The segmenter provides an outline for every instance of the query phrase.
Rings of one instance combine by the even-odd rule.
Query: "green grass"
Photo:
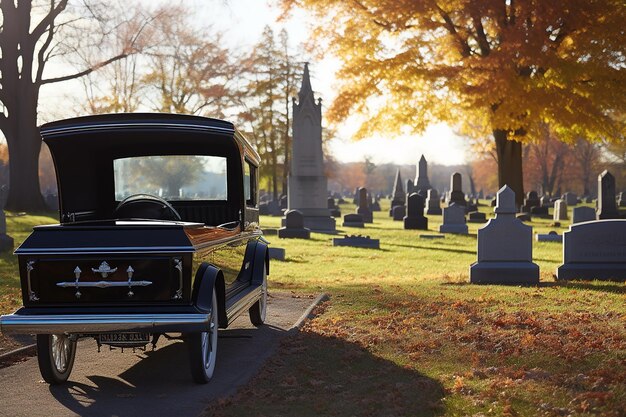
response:
[[[360,229],[337,227],[342,233],[367,235],[381,240],[381,250],[332,247],[332,236],[313,232],[311,240],[267,238],[273,245],[286,248],[287,261],[271,263],[270,290],[287,289],[305,292],[326,292],[332,297],[299,335],[289,338],[256,378],[233,398],[209,406],[205,415],[245,416],[336,415],[556,416],[561,415],[624,415],[626,411],[626,289],[622,283],[590,282],[556,283],[553,276],[562,259],[561,244],[533,242],[533,259],[541,267],[541,284],[535,287],[469,285],[469,267],[476,259],[476,231],[482,224],[469,224],[469,236],[446,235],[445,239],[429,240],[418,238],[421,233],[437,233],[442,216],[429,216],[429,232],[405,230],[387,216],[388,206],[382,212],[375,213],[375,223]],[[552,227],[552,220],[532,219],[533,232],[566,231],[570,224]],[[263,228],[279,228],[279,217],[262,217]],[[343,215],[354,210],[353,205],[343,205]],[[481,206],[481,211],[492,213],[491,207]]]

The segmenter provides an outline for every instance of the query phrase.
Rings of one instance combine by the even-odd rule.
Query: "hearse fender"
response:
[[[225,284],[222,271],[218,268],[208,263],[202,263],[197,270],[194,282],[194,287],[192,297],[193,304],[202,311],[207,312],[212,308],[212,294],[213,288],[215,288],[218,305],[218,317],[219,327],[227,327],[227,319],[225,307]]]
[[[256,244],[255,249],[255,253],[253,265],[253,270],[252,283],[260,285],[262,284],[263,276],[263,272],[262,268],[265,268],[268,276],[270,272],[269,269],[269,256],[268,245],[260,240]]]

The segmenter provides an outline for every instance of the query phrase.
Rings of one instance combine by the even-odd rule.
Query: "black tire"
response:
[[[76,353],[76,340],[72,340],[68,335],[62,334],[37,334],[37,355],[40,372],[44,380],[49,384],[56,385],[63,383],[67,380],[72,370]]]
[[[186,340],[188,347],[190,370],[193,379],[196,383],[205,384],[209,382],[213,375],[215,367],[217,351],[218,331],[218,317],[216,292],[214,288],[212,298],[212,310],[210,320],[210,327],[208,332],[189,333]]]
[[[261,298],[254,303],[249,309],[249,315],[251,323],[256,326],[259,326],[264,324],[266,318],[267,300],[267,276],[266,269],[264,266],[263,270],[262,293]]]

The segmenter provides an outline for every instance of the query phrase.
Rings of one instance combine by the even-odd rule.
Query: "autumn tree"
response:
[[[471,134],[492,136],[496,144],[499,183],[511,186],[520,205],[523,199],[522,166],[522,143],[534,137],[538,122],[548,121],[564,142],[579,136],[592,139],[600,137],[615,138],[616,127],[615,112],[624,110],[626,91],[626,33],[623,29],[626,11],[622,0],[591,1],[585,0],[560,1],[471,0],[427,1],[393,0],[280,0],[284,8],[303,7],[315,12],[314,24],[318,38],[329,41],[330,49],[344,64],[338,74],[340,82],[338,94],[328,114],[333,121],[343,121],[355,112],[368,115],[359,132],[361,137],[372,131],[401,132],[422,132],[427,125],[441,121],[460,126],[466,125],[468,120],[481,128]]]
[[[0,0],[1,21],[0,32],[0,100],[3,110],[0,116],[0,128],[6,139],[9,151],[10,188],[6,208],[12,210],[40,210],[46,208],[40,192],[38,162],[41,144],[37,126],[38,105],[41,88],[48,85],[82,77],[101,67],[121,59],[135,52],[143,23],[135,26],[136,30],[111,55],[100,61],[84,63],[79,52],[92,48],[97,48],[104,38],[117,35],[117,29],[129,22],[147,22],[148,16],[126,14],[122,22],[111,18],[112,13],[120,13],[120,9],[108,3],[94,1],[73,5],[66,0],[34,1],[23,0],[18,1]],[[46,69],[51,63],[71,62],[82,65],[76,71],[56,76],[47,76]],[[120,26],[113,27],[113,21]]]

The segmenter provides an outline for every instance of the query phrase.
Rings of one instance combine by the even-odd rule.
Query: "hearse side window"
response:
[[[244,178],[244,196],[246,201],[246,205],[251,206],[255,206],[256,204],[255,198],[256,192],[256,176],[257,168],[248,161],[246,159],[244,166],[245,175]]]
[[[129,196],[135,194],[145,193],[155,195],[168,200],[227,200],[227,162],[225,157],[198,155],[156,155],[116,159],[113,163],[115,190],[115,200],[120,201]]]

